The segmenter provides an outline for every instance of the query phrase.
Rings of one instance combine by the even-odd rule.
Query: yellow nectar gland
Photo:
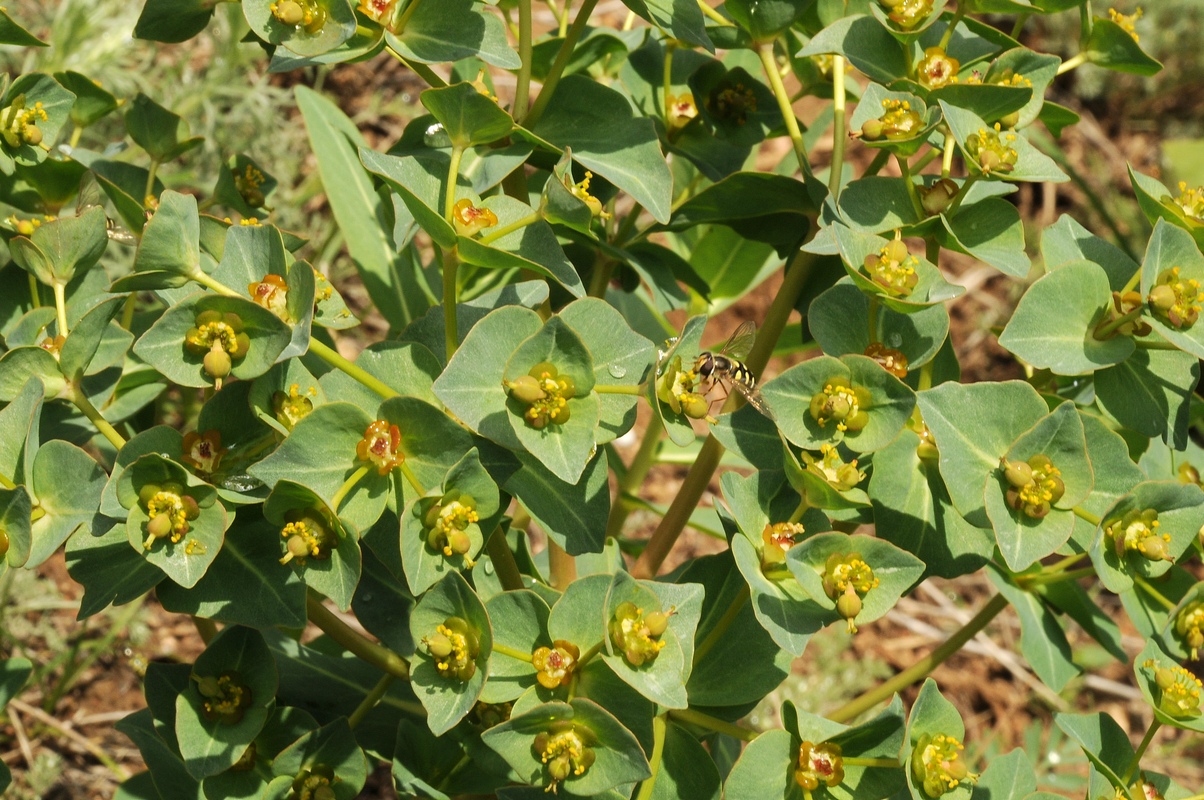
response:
[[[324,27],[327,17],[327,13],[324,7],[316,0],[279,0],[270,5],[269,9],[274,18],[282,24],[293,28],[302,29],[307,33],[313,34],[318,32]]]
[[[1175,632],[1190,652],[1192,661],[1199,659],[1199,651],[1204,648],[1204,600],[1197,599],[1184,606],[1176,615],[1174,628]]]
[[[228,724],[237,724],[243,717],[246,709],[250,707],[253,699],[251,690],[236,672],[226,671],[217,676],[192,676],[197,685],[197,689],[203,698],[202,713],[208,721],[218,721]]]
[[[1139,6],[1133,14],[1127,15],[1120,13],[1114,8],[1108,8],[1109,19],[1116,24],[1136,41],[1139,41],[1139,36],[1135,29],[1135,24],[1143,15],[1143,9]]]
[[[1170,562],[1174,560],[1169,551],[1170,535],[1159,533],[1160,524],[1157,511],[1153,509],[1138,510],[1134,508],[1119,518],[1110,519],[1104,523],[1104,533],[1112,542],[1116,555],[1120,558],[1131,552],[1137,552],[1151,561],[1165,560]]]
[[[907,377],[909,365],[909,361],[905,354],[898,350],[887,347],[879,342],[873,342],[864,350],[864,355],[872,359],[893,376],[901,380]]]
[[[251,164],[246,164],[242,172],[234,174],[234,181],[235,189],[247,204],[253,208],[260,208],[264,206],[265,198],[262,187],[266,180],[266,176],[259,170]]]
[[[815,393],[810,402],[809,412],[817,425],[822,428],[835,419],[837,432],[851,431],[855,432],[863,429],[870,419],[866,411],[870,404],[869,391],[861,387],[853,388],[846,379],[838,377],[828,381],[821,392]]]
[[[314,408],[312,399],[318,395],[315,387],[309,387],[304,395],[300,391],[300,385],[295,383],[290,385],[288,392],[278,391],[274,392],[272,396],[273,413],[277,421],[283,425],[290,432],[300,420],[307,416]]]
[[[934,6],[934,0],[880,0],[882,6],[888,10],[888,17],[902,28],[907,29],[914,28],[932,13]]]
[[[147,537],[143,545],[145,550],[150,550],[158,539],[168,538],[173,543],[179,543],[185,534],[191,530],[190,521],[199,517],[199,507],[194,498],[183,493],[183,487],[176,484],[161,486],[154,484],[148,484],[142,488],[139,495],[149,519],[145,525]]]
[[[617,607],[608,626],[608,630],[613,646],[622,653],[627,663],[634,667],[639,667],[654,660],[666,644],[661,638],[667,628],[668,619],[675,611],[672,607],[668,613],[657,611],[645,614],[645,610],[626,600]]]
[[[957,83],[960,63],[957,59],[950,57],[942,47],[930,47],[925,50],[924,56],[916,66],[916,76],[919,83],[929,90],[933,90]]]
[[[1178,185],[1180,193],[1178,197],[1172,198],[1164,196],[1161,201],[1178,209],[1184,216],[1204,223],[1204,186],[1189,189],[1186,182],[1180,181]]]
[[[282,276],[275,274],[268,274],[260,281],[248,284],[248,292],[253,302],[268,310],[284,322],[291,324],[292,320],[287,308],[288,288],[286,281]]]
[[[805,740],[800,746],[799,754],[794,776],[797,783],[808,792],[816,790],[821,784],[828,787],[833,787],[841,783],[845,776],[843,766],[842,748],[838,744],[828,743],[815,744]]]
[[[356,452],[358,460],[374,464],[379,475],[386,475],[401,465],[405,460],[405,454],[400,451],[401,437],[398,426],[385,420],[376,420],[368,426],[362,439],[357,443]]]
[[[27,145],[37,146],[42,144],[43,134],[37,123],[48,121],[48,115],[40,101],[27,108],[24,94],[17,96],[7,108],[0,112],[0,135],[10,147],[17,148]]]
[[[592,745],[595,740],[591,732],[584,728],[565,722],[555,724],[552,730],[538,734],[533,741],[533,749],[547,769],[550,781],[545,791],[556,792],[558,784],[571,777],[579,777],[585,773],[594,762],[596,758]]]
[[[924,793],[930,797],[937,798],[955,789],[964,779],[977,777],[970,773],[960,759],[960,752],[964,749],[962,743],[956,738],[942,734],[934,736],[925,733],[918,741],[912,755],[911,764],[913,779],[921,786]]]
[[[994,173],[1006,174],[1013,171],[1018,160],[1018,153],[1011,145],[1017,138],[1014,133],[1001,134],[1002,126],[997,122],[992,129],[982,128],[967,138],[966,151],[978,164],[983,174],[988,176]]]
[[[381,23],[388,21],[391,17],[398,4],[399,0],[360,0],[359,6],[358,10],[366,16],[376,22]]]
[[[611,214],[605,211],[601,202],[598,198],[590,194],[588,190],[594,174],[587,170],[581,181],[567,186],[571,193],[587,205],[593,216],[605,221],[610,219]]]
[[[679,130],[684,127],[698,115],[698,111],[692,93],[684,93],[680,95],[669,95],[666,100],[667,112],[667,123],[671,130]]]
[[[1153,671],[1154,680],[1160,691],[1159,709],[1168,715],[1178,719],[1193,719],[1201,715],[1201,690],[1204,684],[1189,671],[1182,666],[1176,665],[1169,667],[1162,666],[1151,658],[1143,663],[1143,668]]]
[[[336,545],[336,536],[331,526],[319,511],[312,509],[295,509],[285,513],[286,523],[281,529],[281,537],[286,540],[287,553],[278,561],[283,565],[297,558],[301,562],[310,557],[321,560],[327,559]]]
[[[905,297],[911,294],[919,280],[916,269],[919,263],[918,259],[910,253],[901,239],[897,237],[881,248],[877,254],[868,254],[864,260],[864,266],[868,275],[874,283],[882,287],[892,296]]]
[[[1204,294],[1201,290],[1200,282],[1195,279],[1184,280],[1180,276],[1180,267],[1176,266],[1160,273],[1148,296],[1148,302],[1155,315],[1176,329],[1183,330],[1195,324],[1204,308]]]
[[[475,659],[479,652],[479,640],[476,633],[465,620],[459,617],[449,617],[444,624],[437,626],[435,634],[422,640],[433,660],[437,672],[446,679],[466,682],[472,678],[476,671]]]
[[[483,230],[498,225],[498,219],[495,213],[487,208],[475,206],[469,198],[463,198],[454,203],[452,215],[452,221],[458,234],[467,237],[471,237]]]
[[[540,647],[533,652],[532,663],[537,671],[537,681],[547,689],[555,689],[569,684],[576,669],[580,655],[579,647],[571,643],[563,640],[555,640],[552,648]]]

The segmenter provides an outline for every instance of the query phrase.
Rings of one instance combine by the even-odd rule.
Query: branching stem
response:
[[[408,680],[410,675],[408,662],[398,654],[358,633],[324,605],[318,597],[311,593],[307,595],[307,610],[309,620],[336,642],[348,651],[392,676]]]

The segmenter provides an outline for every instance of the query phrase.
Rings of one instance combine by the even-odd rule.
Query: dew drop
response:
[[[365,593],[362,597],[363,602],[371,602],[374,596],[370,593]]]
[[[494,575],[494,569],[491,560],[487,560],[483,562],[483,568],[486,575]]]
[[[898,349],[903,343],[903,336],[899,333],[895,332],[888,335],[886,344],[893,349]]]
[[[438,148],[448,147],[452,144],[450,138],[446,132],[442,123],[434,123],[427,128],[424,133],[424,144],[429,147]]]
[[[626,368],[621,365],[614,363],[608,365],[608,371],[611,376],[615,378],[623,378],[627,373]]]

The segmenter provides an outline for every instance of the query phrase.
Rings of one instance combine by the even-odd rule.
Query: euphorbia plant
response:
[[[0,570],[38,567],[65,545],[68,571],[84,588],[81,617],[154,591],[166,610],[193,616],[207,647],[194,664],[150,664],[146,707],[118,724],[139,745],[158,796],[354,798],[372,765],[389,761],[402,796],[538,796],[792,798],[966,797],[981,790],[1019,798],[1036,792],[1032,752],[976,764],[958,711],[926,677],[1010,605],[1019,609],[1022,656],[1055,693],[1080,672],[1063,631],[1068,618],[1132,668],[1153,720],[1136,749],[1108,715],[1064,713],[1054,719],[1091,759],[1091,798],[1183,794],[1144,759],[1161,725],[1199,732],[1203,586],[1194,579],[1204,521],[1200,449],[1190,437],[1204,344],[1203,192],[1132,173],[1135,193],[1154,230],[1142,263],[1066,216],[1041,233],[1040,271],[998,339],[1026,369],[1027,380],[961,384],[945,304],[963,292],[938,267],[950,250],[1024,281],[1035,269],[1011,195],[1017,183],[1067,180],[1031,136],[1042,125],[1056,136],[1075,115],[1044,98],[1055,77],[1085,63],[1146,75],[1161,66],[1140,49],[1133,14],[1097,16],[1089,0],[798,0],[650,3],[634,0],[621,31],[592,16],[597,2],[547,4],[561,25],[536,37],[531,0],[241,0],[246,23],[276,69],[394,58],[428,82],[420,113],[387,151],[371,149],[333,103],[304,86],[296,94],[328,197],[364,287],[391,330],[349,361],[332,340],[357,324],[337,290],[306,261],[306,237],[271,224],[273,177],[235,153],[213,189],[164,190],[157,173],[196,146],[184,120],[142,95],[128,103],[123,122],[136,146],[118,162],[91,126],[119,104],[76,73],[20,75],[0,100],[0,198],[8,207],[0,332]],[[916,664],[821,717],[782,705],[782,729],[755,731],[739,720],[779,684],[818,630],[865,631],[922,581],[985,572],[998,591],[964,626]],[[720,313],[780,268],[785,274],[748,353],[702,347],[708,312]],[[647,541],[630,537],[625,522],[655,461],[696,444],[683,484]],[[661,576],[666,558],[694,515],[726,451],[715,526],[729,547]],[[215,4],[147,0],[136,33],[145,39],[180,42],[204,31]],[[1028,18],[1078,12],[1079,53],[1065,61],[1019,44]],[[815,356],[757,384],[797,308]],[[1097,605],[1096,585],[1119,595],[1147,647],[1140,655],[1124,650],[1118,627]],[[169,386],[191,401],[180,432],[150,405]],[[784,163],[749,170],[764,141],[783,135],[792,146]],[[805,136],[792,102],[803,94],[832,100]],[[0,666],[0,701],[24,681],[28,665],[14,658]],[[830,161],[812,164],[815,134],[833,125]],[[642,441],[628,464],[613,443],[626,435]],[[37,42],[10,20],[3,33],[13,45]],[[749,743],[732,766],[723,760],[731,741]],[[924,682],[909,711],[898,694]],[[853,168],[851,148],[875,152]],[[513,92],[492,82],[512,72]]]

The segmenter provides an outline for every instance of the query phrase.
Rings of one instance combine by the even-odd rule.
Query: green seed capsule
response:
[[[871,141],[875,141],[881,139],[884,134],[884,123],[878,119],[866,120],[861,129],[861,137],[866,140]]]
[[[528,374],[537,379],[542,379],[545,373],[550,378],[555,378],[559,375],[557,367],[549,362],[539,362],[530,369]]]
[[[296,26],[302,23],[304,19],[304,11],[300,4],[292,0],[284,0],[275,6],[274,16],[283,24],[290,26]]]
[[[1031,466],[1025,462],[1015,461],[1005,463],[1004,475],[1009,484],[1017,488],[1022,488],[1029,485],[1033,482],[1033,470]]]
[[[6,532],[2,529],[0,529],[0,559],[4,558],[9,550],[10,544],[9,538]]]
[[[286,545],[288,552],[292,557],[301,558],[309,555],[310,551],[305,539],[299,535],[293,535],[287,541]]]
[[[165,513],[161,513],[149,520],[146,526],[148,534],[156,539],[160,539],[166,537],[172,533],[172,523],[170,517]]]
[[[836,604],[837,610],[841,617],[845,619],[855,619],[860,613],[862,609],[862,599],[853,591],[849,591],[841,595],[838,599]]]
[[[531,375],[523,375],[506,385],[510,393],[518,401],[528,405],[546,398],[546,394],[539,384],[537,378]]]
[[[471,548],[471,540],[467,533],[460,531],[452,531],[448,536],[448,545],[454,553],[461,555],[468,553]]]
[[[1149,295],[1149,302],[1154,309],[1165,314],[1171,310],[1177,302],[1176,294],[1169,285],[1161,284],[1152,289]]]
[[[29,124],[25,128],[22,134],[23,141],[29,145],[38,146],[43,140],[43,133],[37,125],[33,124]]]
[[[223,350],[211,350],[203,357],[203,366],[206,373],[216,379],[222,379],[229,375],[232,368],[232,363],[230,355]]]
[[[162,489],[161,485],[154,483],[147,483],[139,491],[139,501],[145,508],[151,501]]]
[[[650,635],[654,637],[660,637],[666,631],[670,616],[662,612],[654,612],[649,614],[645,618],[645,624]]]
[[[440,633],[437,633],[432,636],[426,638],[425,643],[431,655],[437,658],[445,658],[451,654],[453,648],[451,640],[446,636]]]

